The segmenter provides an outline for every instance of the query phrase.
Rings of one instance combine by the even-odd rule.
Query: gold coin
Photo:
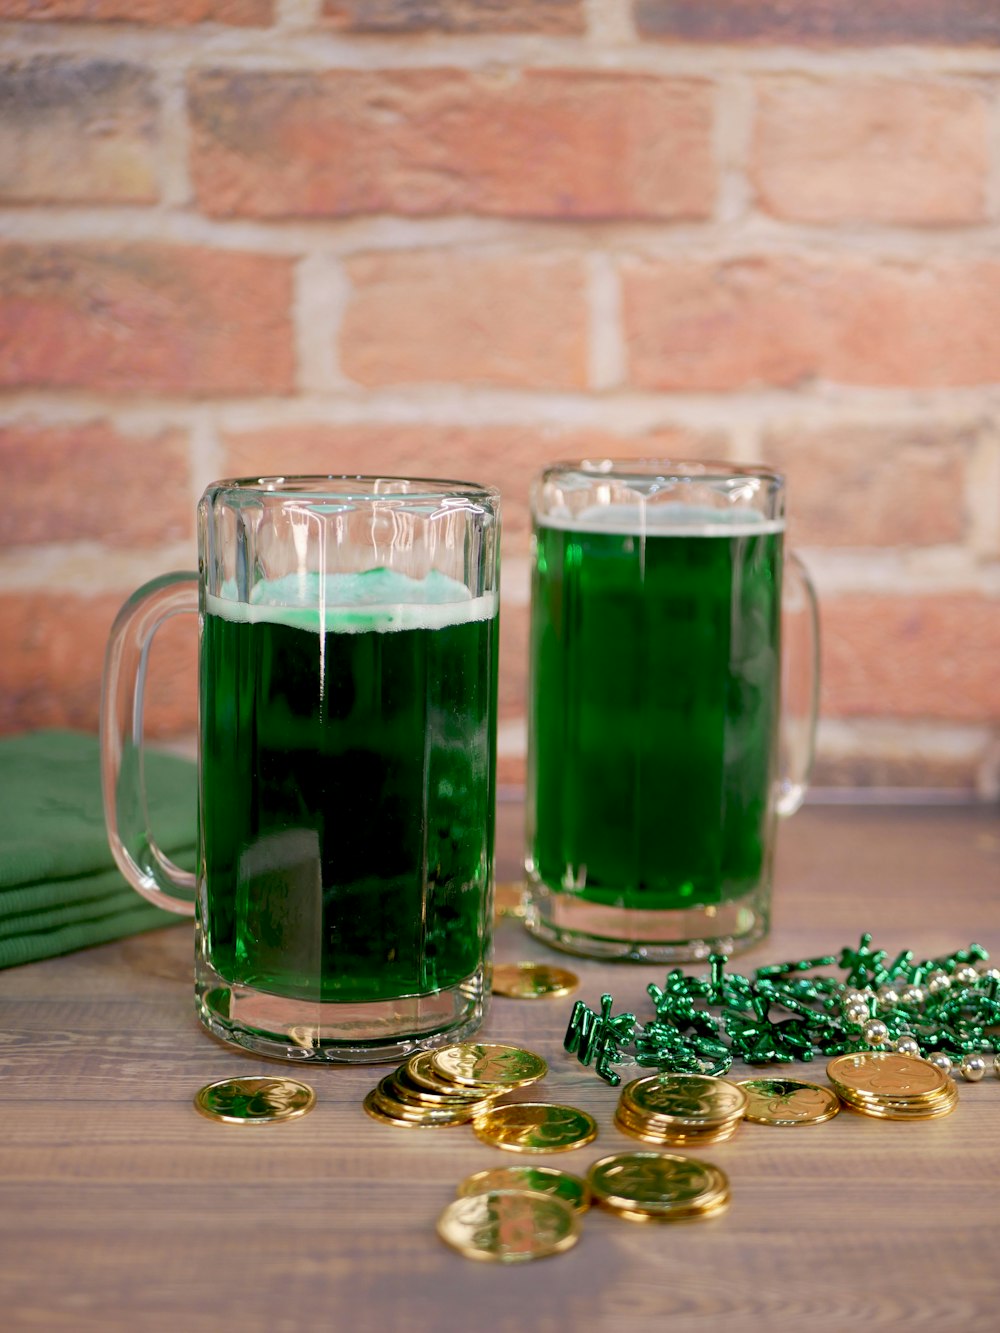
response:
[[[905,1111],[886,1107],[879,1107],[873,1104],[859,1104],[844,1102],[847,1109],[854,1112],[872,1117],[898,1121],[940,1118],[951,1113],[958,1105],[957,1100],[935,1107],[920,1108]]]
[[[676,1129],[660,1128],[640,1119],[632,1117],[620,1105],[616,1110],[614,1121],[617,1128],[626,1135],[639,1141],[652,1144],[694,1147],[726,1141],[734,1135],[740,1122],[736,1121],[720,1128],[686,1133]]]
[[[568,1250],[580,1238],[576,1215],[570,1206],[552,1195],[522,1190],[499,1190],[457,1198],[445,1208],[438,1220],[437,1231],[442,1240],[467,1258],[491,1262],[510,1263],[528,1261]]]
[[[756,1123],[780,1126],[812,1125],[824,1122],[839,1113],[840,1101],[833,1091],[816,1084],[794,1079],[755,1078],[741,1081],[739,1085],[747,1093],[748,1101],[745,1118]]]
[[[457,1104],[452,1106],[426,1105],[405,1102],[394,1095],[389,1080],[390,1076],[386,1076],[372,1091],[373,1099],[379,1110],[395,1118],[415,1120],[443,1125],[466,1123],[472,1120],[474,1109],[466,1104]]]
[[[525,886],[523,882],[500,882],[495,885],[494,902],[494,914],[497,919],[508,917],[520,919],[525,916],[525,905],[524,900]]]
[[[236,1077],[215,1082],[201,1088],[194,1098],[195,1109],[210,1119],[235,1124],[270,1123],[298,1118],[310,1111],[315,1103],[315,1094],[312,1088],[296,1080],[284,1077]]]
[[[410,1056],[403,1065],[409,1079],[423,1089],[445,1095],[478,1097],[482,1095],[481,1091],[463,1087],[437,1073],[431,1065],[435,1050],[421,1050]]]
[[[366,1096],[363,1102],[363,1109],[370,1117],[380,1123],[403,1128],[419,1129],[430,1128],[442,1128],[468,1123],[468,1118],[464,1117],[454,1119],[438,1120],[409,1115],[402,1112],[395,1114],[385,1109],[376,1089],[372,1089]]]
[[[464,1105],[472,1110],[485,1109],[495,1100],[495,1096],[484,1096],[476,1091],[452,1085],[448,1091],[437,1091],[423,1086],[410,1077],[404,1064],[383,1079],[388,1095],[404,1103],[419,1106],[445,1106],[453,1108]]]
[[[688,1221],[711,1217],[723,1212],[729,1205],[731,1196],[727,1193],[708,1204],[678,1211],[660,1213],[603,1205],[606,1210],[623,1219],[644,1224],[682,1223]]]
[[[634,1080],[622,1089],[621,1102],[642,1117],[653,1116],[680,1129],[684,1127],[697,1129],[737,1121],[745,1112],[747,1097],[743,1089],[727,1080],[706,1075],[661,1073]]]
[[[492,981],[492,993],[504,997],[526,999],[555,998],[568,995],[579,986],[579,978],[568,970],[545,963],[525,962],[500,964],[494,965]]]
[[[585,1212],[589,1206],[590,1194],[586,1181],[576,1175],[552,1167],[511,1165],[483,1170],[465,1178],[456,1188],[459,1197],[498,1190],[518,1189],[553,1195],[567,1204],[576,1212]]]
[[[529,1051],[511,1046],[475,1043],[463,1043],[440,1048],[434,1051],[430,1063],[431,1069],[440,1077],[467,1087],[479,1088],[488,1087],[520,1087],[540,1079],[547,1073],[547,1064],[542,1058]]]
[[[894,1098],[875,1099],[856,1095],[845,1089],[840,1091],[840,1099],[847,1108],[875,1117],[900,1120],[936,1118],[951,1113],[958,1104],[957,1088],[949,1091],[938,1097],[910,1101]]]
[[[597,1135],[597,1126],[590,1114],[572,1107],[539,1103],[513,1103],[493,1108],[475,1117],[472,1123],[474,1133],[483,1141],[509,1151],[529,1153],[570,1151],[592,1141]]]
[[[936,1093],[917,1097],[899,1097],[886,1095],[879,1097],[861,1093],[843,1086],[837,1089],[841,1101],[878,1107],[896,1108],[915,1111],[958,1101],[957,1088],[953,1085]]]
[[[844,1088],[859,1095],[878,1099],[886,1096],[917,1100],[931,1096],[947,1088],[948,1076],[935,1066],[920,1058],[895,1052],[865,1051],[836,1057],[827,1065],[827,1075],[838,1090]]]
[[[598,1204],[611,1210],[651,1214],[666,1218],[693,1215],[712,1210],[729,1200],[729,1182],[724,1172],[710,1163],[673,1154],[646,1152],[630,1152],[610,1156],[599,1160],[591,1166],[587,1178],[594,1198]]]

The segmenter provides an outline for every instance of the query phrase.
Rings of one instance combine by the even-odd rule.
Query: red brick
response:
[[[530,622],[529,606],[502,602],[500,616],[498,679],[498,718],[501,723],[526,717],[527,710]]]
[[[185,26],[204,22],[237,26],[268,26],[273,18],[274,0],[0,0],[0,19],[40,21],[122,22],[168,26]]]
[[[152,438],[127,438],[106,422],[92,422],[74,426],[12,425],[0,428],[0,467],[4,480],[4,497],[0,512],[0,548],[81,541],[99,541],[115,547],[142,548],[191,538],[195,529],[187,441],[180,432],[165,430]]]
[[[291,266],[287,259],[175,246],[155,245],[50,247],[10,245],[0,249],[0,386],[83,387],[132,394],[159,392],[188,394],[288,392],[293,380],[293,338],[290,320]]]
[[[749,388],[758,385],[791,386],[817,378],[852,384],[921,387],[995,384],[1000,366],[1000,261],[944,259],[923,263],[856,256],[792,257],[762,255],[717,262],[687,258],[623,261],[624,313],[632,383],[645,388],[693,390]]]
[[[322,15],[337,29],[357,32],[406,34],[433,31],[444,33],[463,33],[538,32],[552,34],[578,34],[585,30],[584,0],[424,0],[417,6],[410,0],[324,0]]]
[[[558,460],[591,457],[717,457],[725,453],[725,442],[717,436],[666,428],[638,437],[627,437],[593,429],[544,428],[517,424],[481,426],[368,424],[266,428],[224,436],[224,469],[228,475],[263,475],[279,473],[370,473],[386,475],[458,477],[501,489],[504,549],[511,554],[526,554],[530,522],[528,506],[531,479],[546,465]]]
[[[192,75],[189,92],[193,142],[192,173],[201,209],[216,216],[332,216],[384,212],[414,215],[456,212],[490,215],[559,217],[704,218],[710,213],[714,196],[711,89],[703,81],[568,71],[479,72],[433,69],[383,72],[341,71],[327,74],[215,71]]]
[[[157,103],[149,73],[138,67],[108,60],[83,60],[41,57],[22,65],[7,65],[0,70],[0,201],[15,203],[55,202],[148,203],[158,198],[155,156],[157,141]]]
[[[80,596],[70,593],[0,593],[0,640],[5,646],[0,658],[0,734],[49,725],[95,731],[98,725],[101,677],[107,636],[123,598],[116,595]],[[187,734],[195,730],[197,715],[196,669],[197,617],[179,615],[167,622],[154,640],[147,696],[147,733],[152,736]]]
[[[542,388],[584,388],[587,377],[587,329],[586,276],[581,259],[558,255],[485,256],[437,252],[393,253],[362,255],[348,262],[353,289],[341,330],[340,355],[345,374],[367,386],[425,382],[471,383]]]
[[[987,177],[989,169],[988,102],[972,89],[924,80],[908,82],[879,79],[814,80],[799,76],[761,79],[750,174],[762,208],[780,218],[808,222],[864,221],[928,225],[977,222],[985,218]]]
[[[724,0],[706,4],[706,0],[635,0],[634,11],[638,31],[644,38],[661,38],[673,41],[743,43],[791,43],[864,46],[886,44],[996,45],[1000,38],[1000,13],[995,0],[863,0]]]
[[[943,597],[860,593],[821,600],[823,646],[821,712],[825,717],[887,717],[974,722],[1000,719],[1000,601],[968,594]]]
[[[794,543],[810,546],[921,546],[962,542],[966,532],[965,493],[965,461],[973,442],[973,432],[928,425],[909,428],[845,424],[812,431],[789,427],[768,433],[761,452],[766,462],[788,475],[789,534]]]

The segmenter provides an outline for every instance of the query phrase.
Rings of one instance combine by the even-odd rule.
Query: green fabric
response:
[[[0,740],[0,968],[37,960],[176,922],[177,916],[149,903],[131,889],[113,862],[105,831],[100,780],[99,745],[95,737],[73,732],[41,731]],[[196,857],[196,771],[193,762],[147,750],[146,775],[152,831],[162,849],[184,869],[193,869]]]

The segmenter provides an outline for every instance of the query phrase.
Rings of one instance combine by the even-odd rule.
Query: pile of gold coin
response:
[[[715,1216],[727,1207],[730,1199],[729,1180],[721,1169],[708,1162],[669,1153],[641,1151],[611,1155],[595,1162],[588,1173],[588,1182],[593,1199],[601,1207],[627,1220],[643,1223],[681,1221]]]
[[[542,1078],[547,1071],[547,1063],[534,1053],[509,1046],[463,1043],[428,1051],[417,1052],[379,1082],[367,1095],[363,1103],[365,1111],[378,1122],[404,1128],[438,1128],[470,1123],[478,1116],[491,1109],[498,1098],[514,1088],[525,1086]]]
[[[647,1143],[681,1146],[697,1146],[726,1140],[734,1134],[744,1115],[748,1099],[744,1090],[728,1080],[707,1075],[660,1073],[633,1080],[622,1089],[615,1115],[615,1124],[626,1135]]]
[[[836,1057],[827,1065],[827,1075],[838,1095],[847,1107],[863,1114],[883,1119],[900,1120],[935,1118],[949,1114],[958,1104],[957,1086],[950,1077],[934,1065],[918,1057],[890,1051],[865,1051]]]

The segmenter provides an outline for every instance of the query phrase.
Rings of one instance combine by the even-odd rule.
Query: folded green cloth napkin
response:
[[[92,736],[66,731],[39,731],[0,740],[0,968],[49,957],[178,921],[177,916],[153,905],[132,890],[114,864],[106,836],[102,804],[98,739]],[[193,869],[196,856],[196,770],[193,762],[147,750],[146,775],[152,830],[163,851],[185,869]]]

